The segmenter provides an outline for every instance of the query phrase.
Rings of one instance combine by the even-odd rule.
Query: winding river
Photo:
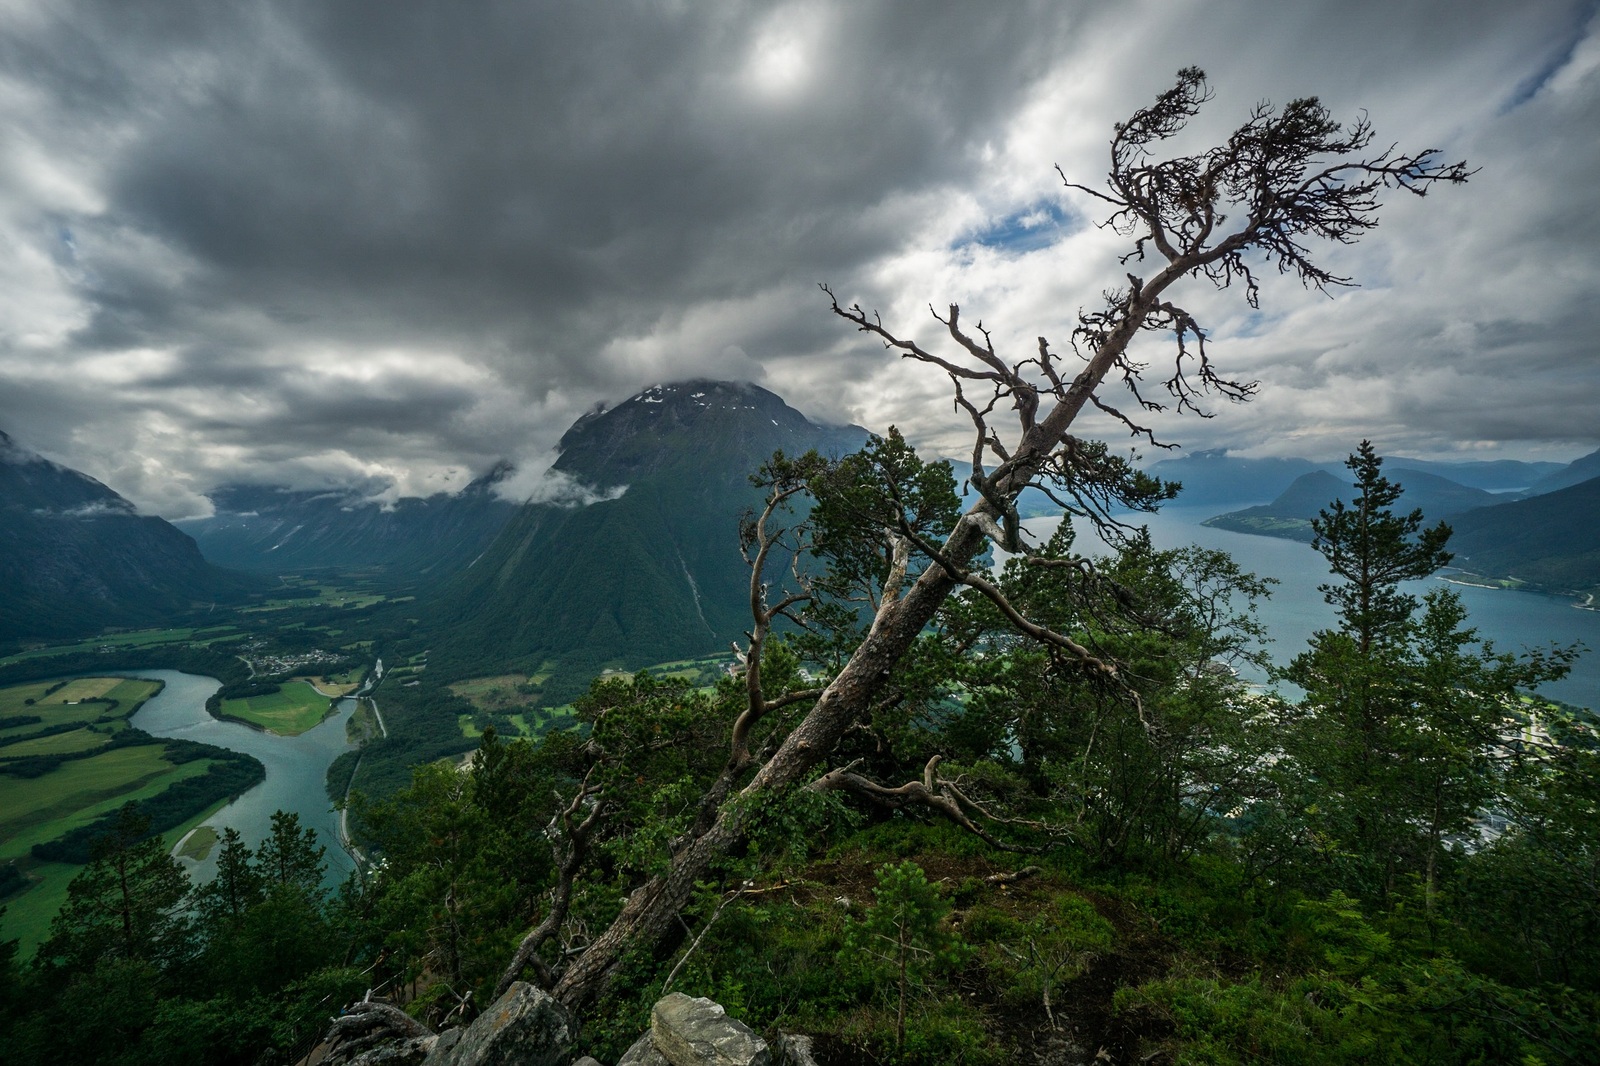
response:
[[[330,887],[343,881],[355,865],[340,843],[338,813],[332,809],[323,782],[331,761],[350,748],[344,727],[354,708],[354,700],[341,700],[337,712],[309,731],[293,737],[277,736],[236,723],[217,720],[206,712],[205,700],[221,686],[215,678],[164,670],[132,670],[127,673],[163,680],[165,688],[136,712],[130,724],[155,736],[191,740],[246,753],[260,760],[267,770],[265,780],[203,822],[219,832],[226,827],[235,828],[252,849],[270,834],[272,814],[279,809],[298,814],[301,826],[315,828],[319,843],[326,847],[327,883]],[[216,848],[202,861],[179,857],[196,883],[211,879],[215,872]]]

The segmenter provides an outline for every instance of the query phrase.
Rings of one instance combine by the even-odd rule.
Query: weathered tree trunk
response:
[[[940,564],[930,564],[901,598],[881,606],[865,639],[818,699],[816,704],[739,794],[745,798],[798,785],[833,752],[851,725],[863,719],[896,665],[960,582]],[[654,950],[675,928],[678,915],[713,862],[744,840],[747,804],[723,804],[710,828],[676,854],[669,872],[651,879],[631,894],[622,911],[601,936],[565,969],[553,990],[554,996],[576,1014],[603,993],[618,964],[631,952]],[[1161,292],[1190,267],[1167,267],[1139,292],[1128,296],[1123,320],[1108,333],[1096,354],[1042,420],[1025,431],[1010,468],[992,487],[994,494],[1013,500],[1037,473],[1044,460],[1062,441],[1071,425],[1108,372],[1117,365],[1139,326],[1155,308]],[[939,551],[947,562],[964,569],[982,548],[986,537],[979,523],[962,518]],[[993,521],[1001,515],[994,505],[981,498],[967,513]]]
[[[939,567],[929,567],[901,600],[879,615],[869,635],[818,700],[815,706],[740,793],[744,797],[801,784],[834,750],[848,728],[863,716],[893,669],[956,585]],[[602,993],[618,963],[631,951],[652,950],[675,928],[678,915],[711,865],[744,840],[744,804],[724,805],[708,832],[689,842],[675,857],[670,871],[635,890],[616,919],[563,973],[553,993],[567,1007],[577,1012]],[[965,561],[975,555],[982,544],[982,534],[964,522],[945,549]]]
[[[970,365],[954,364],[886,331],[875,314],[834,302],[832,311],[904,356],[945,369],[977,431],[973,483],[983,495],[939,548],[920,544],[933,559],[904,596],[881,604],[867,636],[808,713],[734,800],[799,786],[833,752],[850,726],[863,719],[894,668],[951,593],[963,583],[996,600],[996,591],[965,571],[989,534],[999,543],[1014,543],[1018,519],[1012,502],[1042,470],[1058,482],[1074,477],[1069,429],[1089,402],[1155,443],[1153,433],[1092,395],[1114,369],[1133,387],[1144,367],[1124,356],[1140,330],[1168,331],[1176,338],[1176,372],[1162,384],[1179,410],[1195,411],[1198,391],[1214,390],[1231,400],[1249,399],[1257,385],[1218,378],[1205,354],[1205,334],[1189,312],[1165,300],[1162,293],[1180,279],[1202,275],[1221,288],[1239,282],[1254,307],[1258,283],[1245,255],[1257,254],[1319,291],[1348,281],[1315,264],[1301,240],[1311,235],[1348,244],[1376,223],[1377,193],[1389,187],[1420,194],[1436,183],[1460,184],[1471,175],[1464,163],[1440,164],[1431,149],[1412,156],[1391,149],[1363,157],[1373,135],[1364,118],[1343,130],[1314,97],[1292,101],[1281,116],[1263,104],[1224,144],[1205,154],[1162,162],[1149,150],[1183,130],[1210,95],[1202,71],[1186,67],[1175,86],[1114,130],[1108,193],[1063,180],[1115,208],[1107,223],[1135,239],[1122,264],[1151,257],[1162,265],[1149,280],[1128,274],[1129,288],[1107,293],[1104,309],[1080,313],[1073,346],[1089,360],[1070,381],[1042,336],[1037,357],[1012,365],[999,358],[980,323],[981,342],[959,331],[955,305],[944,323]],[[637,889],[608,929],[568,966],[553,990],[558,1000],[577,1011],[600,995],[620,962],[631,953],[656,950],[714,861],[744,840],[748,803],[716,801],[731,775],[709,795],[694,837],[675,853],[670,870]],[[1007,449],[986,421],[1004,399],[1016,410],[1018,432]],[[967,400],[962,384],[995,391],[987,406]],[[1054,635],[1009,612],[1011,622],[1035,638]],[[730,768],[737,773],[747,755],[741,733]],[[746,727],[770,709],[754,698]],[[999,460],[991,475],[979,475],[985,454]],[[1159,410],[1135,389],[1136,402],[1145,410]],[[1053,405],[1036,421],[1041,399]]]

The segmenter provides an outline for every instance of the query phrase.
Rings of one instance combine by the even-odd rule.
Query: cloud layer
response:
[[[893,422],[936,451],[965,447],[940,375],[900,364],[826,315],[817,280],[931,340],[927,306],[958,302],[1019,356],[1042,334],[1064,344],[1078,310],[1122,277],[1116,236],[1093,227],[1095,203],[1061,188],[1054,165],[1089,183],[1102,175],[1110,124],[1164,89],[1180,65],[1204,66],[1216,90],[1192,143],[1223,135],[1258,101],[1317,94],[1342,117],[1367,109],[1380,135],[1481,166],[1470,186],[1393,202],[1376,234],[1328,259],[1364,285],[1330,300],[1275,278],[1256,315],[1233,293],[1185,292],[1210,326],[1223,368],[1264,382],[1261,400],[1210,420],[1163,420],[1160,435],[1190,446],[1332,456],[1368,435],[1393,452],[1570,456],[1593,447],[1600,425],[1600,368],[1587,318],[1600,286],[1600,29],[1593,2],[1286,5],[1257,0],[969,4],[870,3],[330,4],[9,2],[0,7],[0,234],[0,429],[170,517],[204,512],[206,488],[239,480],[296,485],[389,484],[406,495],[459,487],[503,456],[542,471],[562,430],[597,399],[617,400],[656,380],[706,376],[757,379],[812,415],[882,428]]]

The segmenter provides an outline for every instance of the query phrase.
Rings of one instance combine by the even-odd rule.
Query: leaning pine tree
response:
[[[952,344],[946,356],[891,330],[874,314],[824,288],[834,314],[911,360],[943,371],[974,430],[971,483],[980,498],[963,514],[940,505],[917,463],[892,439],[876,445],[868,481],[840,486],[840,469],[815,458],[775,459],[763,473],[768,503],[742,530],[751,576],[752,627],[743,649],[745,691],[731,725],[728,757],[658,871],[632,891],[614,921],[580,951],[555,952],[577,879],[611,812],[598,769],[562,802],[549,828],[559,876],[547,913],[522,942],[496,990],[529,976],[579,1013],[601,995],[626,960],[654,954],[679,930],[679,914],[718,863],[747,839],[756,811],[800,789],[833,790],[883,805],[923,806],[996,843],[1001,822],[941,774],[934,754],[917,780],[885,785],[837,761],[846,732],[870,719],[901,663],[945,601],[960,589],[987,599],[1020,634],[1039,642],[1063,664],[1137,705],[1138,697],[1111,660],[1018,610],[978,565],[990,543],[1026,556],[1015,501],[1024,488],[1038,486],[1074,513],[1102,521],[1115,506],[1150,510],[1173,492],[1072,430],[1081,413],[1093,406],[1156,444],[1136,412],[1199,411],[1203,393],[1245,401],[1257,386],[1220,376],[1207,355],[1205,330],[1170,294],[1196,278],[1223,289],[1241,285],[1252,308],[1258,301],[1258,265],[1264,262],[1318,290],[1350,283],[1314,262],[1308,244],[1318,239],[1348,244],[1376,225],[1380,193],[1389,188],[1422,195],[1437,182],[1466,182],[1465,163],[1439,163],[1436,152],[1371,151],[1372,131],[1364,118],[1342,127],[1314,97],[1277,109],[1260,104],[1225,142],[1201,153],[1160,158],[1156,152],[1184,129],[1210,97],[1202,71],[1181,70],[1175,85],[1114,129],[1106,188],[1065,183],[1108,204],[1107,226],[1131,241],[1121,264],[1150,264],[1154,271],[1106,294],[1102,306],[1080,314],[1065,357],[1041,337],[1036,350],[1019,359],[1003,358],[982,326],[965,327],[955,306],[935,319]],[[853,582],[870,612],[818,689],[763,684],[772,667],[768,636],[779,618],[842,616],[828,595]],[[1145,393],[1144,365],[1129,348],[1146,331],[1175,338],[1174,358],[1160,403]],[[818,548],[827,572],[794,566],[786,583],[767,580],[798,552]],[[1111,378],[1132,395],[1131,416],[1096,393]],[[821,493],[806,522],[784,526],[791,503]],[[856,537],[843,545],[820,527],[836,511]],[[1065,560],[1092,575],[1087,560]]]
[[[985,817],[930,761],[922,780],[889,788],[828,765],[847,730],[868,718],[892,671],[949,596],[964,587],[990,599],[1018,630],[1114,688],[1119,685],[1117,665],[1015,610],[974,563],[991,542],[1011,552],[1025,552],[1015,500],[1026,487],[1039,486],[1074,512],[1096,517],[1117,506],[1149,509],[1171,494],[1096,443],[1073,435],[1074,422],[1089,406],[1108,413],[1154,443],[1150,430],[1096,394],[1108,378],[1121,381],[1139,411],[1198,410],[1202,392],[1246,401],[1257,386],[1221,377],[1208,357],[1205,330],[1169,293],[1182,282],[1202,278],[1220,289],[1241,285],[1252,308],[1259,296],[1256,264],[1264,262],[1318,290],[1351,283],[1314,262],[1308,243],[1316,239],[1350,244],[1376,225],[1380,194],[1390,188],[1422,195],[1436,183],[1463,183],[1471,175],[1465,163],[1440,163],[1437,151],[1370,151],[1374,135],[1365,117],[1342,126],[1315,97],[1292,101],[1280,111],[1260,104],[1223,143],[1198,154],[1159,158],[1155,151],[1185,128],[1211,96],[1201,70],[1181,70],[1175,85],[1114,129],[1106,189],[1065,183],[1108,204],[1106,224],[1132,241],[1121,263],[1151,263],[1155,271],[1108,292],[1100,308],[1081,313],[1065,359],[1041,337],[1036,352],[1012,361],[1000,356],[983,326],[964,329],[955,306],[937,320],[954,345],[948,357],[892,331],[857,303],[842,304],[825,285],[833,313],[903,356],[944,371],[974,428],[971,483],[980,498],[948,528],[930,537],[907,507],[893,506],[870,624],[843,664],[820,690],[766,694],[761,672],[763,646],[773,621],[811,603],[816,593],[805,581],[769,594],[767,565],[781,542],[773,518],[811,483],[801,469],[776,470],[765,511],[748,528],[753,624],[745,654],[748,700],[735,721],[727,764],[702,801],[700,820],[675,846],[667,869],[634,890],[611,925],[547,979],[556,998],[579,1011],[601,994],[625,957],[655,951],[677,928],[677,917],[712,864],[742,842],[760,799],[798,787],[844,787],[859,793],[891,791],[904,801],[922,803],[974,830]],[[1144,394],[1143,364],[1129,355],[1132,342],[1145,331],[1175,338],[1174,360],[1162,403]],[[506,988],[552,931],[547,920],[526,941],[500,984]],[[799,703],[810,708],[786,730],[761,732],[764,719]],[[580,794],[566,823],[576,832],[589,823]],[[883,487],[891,504],[900,496],[891,477]]]

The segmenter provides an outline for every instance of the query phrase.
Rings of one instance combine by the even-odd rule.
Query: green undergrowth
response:
[[[1095,869],[1069,848],[1051,855],[1021,856],[998,851],[954,829],[897,817],[860,830],[821,856],[772,868],[738,892],[736,881],[704,886],[685,915],[686,933],[669,958],[627,967],[608,999],[585,1024],[586,1049],[602,1059],[618,1057],[649,1025],[650,1006],[667,990],[708,997],[769,1038],[781,1031],[812,1034],[822,1062],[1002,1064],[1053,1051],[1068,1060],[1186,1063],[1581,1062],[1597,1045],[1595,997],[1552,986],[1535,993],[1499,984],[1457,960],[1467,949],[1437,898],[1431,916],[1419,892],[1386,911],[1337,892],[1322,900],[1243,881],[1236,865],[1211,855],[1160,867],[1159,875],[1131,869]],[[894,975],[852,951],[852,934],[879,909],[884,875],[909,863],[922,872],[940,901],[938,930],[954,947],[947,966],[928,966],[909,993],[903,1041],[897,1041]]]

